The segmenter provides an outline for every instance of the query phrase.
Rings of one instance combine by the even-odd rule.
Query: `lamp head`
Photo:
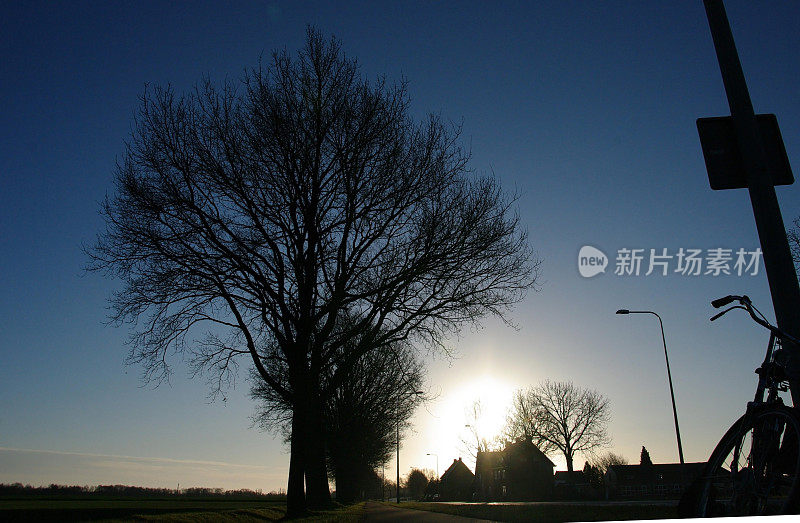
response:
[[[621,315],[625,315],[630,314],[630,310],[626,309],[620,309],[616,311],[616,314]]]

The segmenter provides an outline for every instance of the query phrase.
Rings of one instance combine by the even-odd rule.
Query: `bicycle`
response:
[[[800,493],[800,453],[797,446],[800,441],[800,419],[795,408],[784,405],[779,393],[788,390],[787,362],[788,355],[781,342],[800,343],[797,339],[770,324],[747,296],[729,295],[711,302],[716,309],[737,301],[739,303],[711,317],[712,322],[734,309],[744,309],[754,321],[771,332],[764,361],[756,371],[759,377],[754,401],[748,402],[745,414],[731,426],[713,451],[702,474],[694,483],[687,494],[694,509],[690,515],[697,517],[784,514],[798,513]]]

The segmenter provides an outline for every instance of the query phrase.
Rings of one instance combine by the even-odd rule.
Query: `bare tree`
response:
[[[447,336],[488,314],[501,315],[522,297],[535,280],[536,266],[512,204],[494,179],[476,176],[468,170],[468,155],[458,145],[459,133],[432,115],[419,125],[409,116],[406,86],[362,79],[355,61],[344,56],[338,42],[309,29],[306,46],[295,59],[287,51],[275,53],[270,64],[247,73],[240,85],[230,81],[219,87],[208,80],[183,97],[168,87],[145,90],[126,152],[116,171],[116,194],[102,206],[107,226],[92,251],[89,269],[104,270],[124,283],[112,300],[112,320],[133,324],[129,361],[143,365],[145,381],[168,377],[172,353],[186,354],[197,373],[204,373],[216,393],[231,382],[240,363],[246,363],[266,385],[291,406],[291,451],[286,505],[292,514],[330,503],[324,444],[324,404],[364,353],[397,343],[413,343],[416,348],[444,348]],[[209,326],[204,338],[197,330]]]
[[[511,412],[508,419],[506,433],[513,437],[526,437],[546,453],[557,451],[563,454],[566,460],[568,470],[573,472],[573,461],[577,452],[588,454],[610,442],[605,425],[610,419],[609,400],[596,391],[577,387],[571,382],[553,382],[548,380],[536,387],[517,391],[514,396]]]
[[[796,270],[800,271],[800,216],[793,221],[794,227],[787,231],[787,235],[791,250],[792,256],[796,269]]]
[[[622,455],[611,452],[607,452],[597,456],[590,463],[597,468],[604,475],[608,470],[610,466],[619,465],[625,465],[630,462]]]

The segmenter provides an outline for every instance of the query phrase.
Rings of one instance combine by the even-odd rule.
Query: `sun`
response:
[[[471,447],[476,435],[481,440],[492,442],[502,434],[515,388],[510,382],[489,374],[485,374],[460,384],[448,390],[443,390],[439,399],[431,410],[435,420],[431,427],[437,446],[441,446],[444,451],[461,453],[465,442]],[[476,402],[481,406],[479,412],[475,412]],[[471,459],[466,454],[464,459]]]
[[[513,394],[513,389],[512,385],[493,376],[484,375],[466,386],[462,396],[466,403],[464,408],[466,421],[470,426],[471,432],[475,434],[482,440],[491,442],[502,435]]]

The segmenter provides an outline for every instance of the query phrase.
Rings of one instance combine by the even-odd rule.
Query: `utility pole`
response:
[[[396,501],[399,505],[400,501],[400,448],[399,425],[399,399],[398,401],[397,415],[396,426],[396,443],[397,447],[396,456]]]
[[[747,183],[760,243],[778,327],[793,336],[800,337],[800,290],[783,221],[769,168],[769,163],[762,140],[729,23],[722,0],[703,0],[736,133],[736,139],[742,162],[747,174]],[[796,406],[800,406],[800,376],[793,375],[791,381],[792,402]],[[791,346],[785,342],[793,357],[790,361],[790,372],[800,361],[800,347]],[[797,363],[791,366],[791,360]]]

